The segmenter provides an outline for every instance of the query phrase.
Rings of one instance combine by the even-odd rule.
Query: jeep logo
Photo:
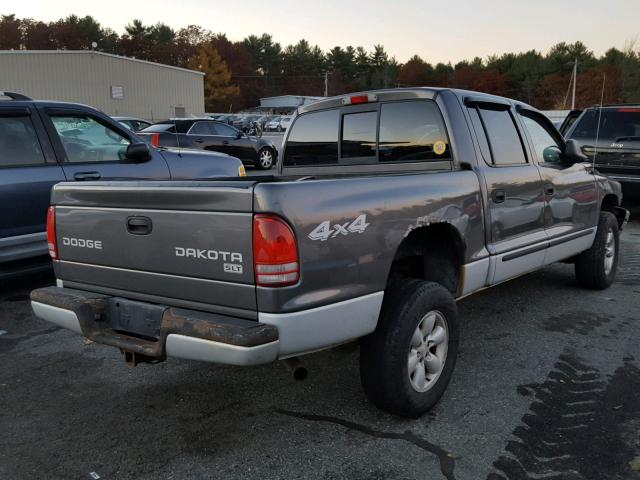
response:
[[[68,237],[62,237],[62,244],[65,246],[94,249],[102,249],[102,241],[87,239]]]
[[[213,250],[179,247],[175,247],[175,256],[180,257],[208,260],[217,261],[219,260],[242,263],[242,254],[237,252],[219,251]]]

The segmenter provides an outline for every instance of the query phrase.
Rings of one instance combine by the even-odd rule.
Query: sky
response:
[[[383,44],[390,55],[402,63],[415,54],[432,63],[452,62],[497,54],[535,49],[544,53],[553,45],[561,41],[572,42],[580,40],[598,56],[611,47],[623,48],[627,42],[640,38],[640,0],[439,0],[324,0],[316,1],[294,0],[152,0],[104,0],[0,0],[0,15],[15,13],[18,17],[49,21],[73,14],[80,16],[91,15],[104,25],[122,34],[125,24],[138,17],[146,24],[162,22],[176,29],[192,24],[199,25],[216,33],[225,33],[230,40],[241,40],[249,34],[270,33],[283,47],[304,38],[326,51],[335,46],[362,46],[369,50],[376,44]]]

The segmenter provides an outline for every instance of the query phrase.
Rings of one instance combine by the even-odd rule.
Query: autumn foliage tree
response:
[[[640,52],[633,41],[622,49],[612,48],[599,58],[581,42],[561,42],[553,46],[545,53],[534,50],[506,53],[452,63],[432,64],[415,54],[402,65],[379,44],[368,50],[360,46],[336,46],[327,52],[303,39],[291,45],[281,45],[270,34],[250,35],[239,41],[230,40],[222,33],[214,33],[200,26],[192,25],[176,30],[163,23],[148,24],[136,19],[125,25],[123,33],[119,34],[103,26],[91,16],[80,17],[72,15],[49,23],[13,15],[0,15],[0,49],[91,49],[93,43],[97,44],[97,50],[181,67],[195,68],[206,72],[207,109],[227,111],[232,104],[235,110],[256,106],[260,97],[285,94],[306,95],[323,95],[326,77],[329,95],[370,89],[409,86],[432,86],[465,88],[519,99],[543,109],[570,108],[570,100],[567,94],[574,60],[578,60],[577,107],[589,106],[600,101],[602,81],[606,76],[604,102],[640,102]]]
[[[191,69],[200,71],[205,74],[204,82],[205,104],[206,110],[211,112],[224,111],[231,107],[231,102],[233,98],[239,94],[239,88],[235,85],[231,85],[231,74],[227,65],[213,45],[206,44],[201,46],[197,53],[187,63],[187,67]]]

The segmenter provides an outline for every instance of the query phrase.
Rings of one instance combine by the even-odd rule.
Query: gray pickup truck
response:
[[[326,99],[299,109],[284,140],[278,175],[208,181],[61,183],[54,187],[48,221],[48,242],[57,277],[57,286],[35,290],[30,297],[37,316],[80,333],[95,342],[119,348],[129,364],[160,361],[173,357],[235,365],[255,365],[301,355],[360,340],[361,379],[366,395],[378,408],[416,418],[437,403],[451,377],[458,351],[459,331],[455,300],[558,261],[574,263],[578,284],[599,290],[612,284],[616,273],[620,231],[629,216],[621,205],[621,185],[597,173],[572,141],[565,142],[547,118],[526,104],[490,95],[448,89],[416,88],[368,92]]]

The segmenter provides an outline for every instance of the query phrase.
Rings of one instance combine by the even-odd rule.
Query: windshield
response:
[[[600,140],[612,143],[621,140],[640,139],[640,108],[625,107],[615,108],[603,108],[601,114],[599,137]],[[599,109],[588,109],[576,124],[569,137],[577,139],[595,139],[597,132],[597,126],[599,115]]]

